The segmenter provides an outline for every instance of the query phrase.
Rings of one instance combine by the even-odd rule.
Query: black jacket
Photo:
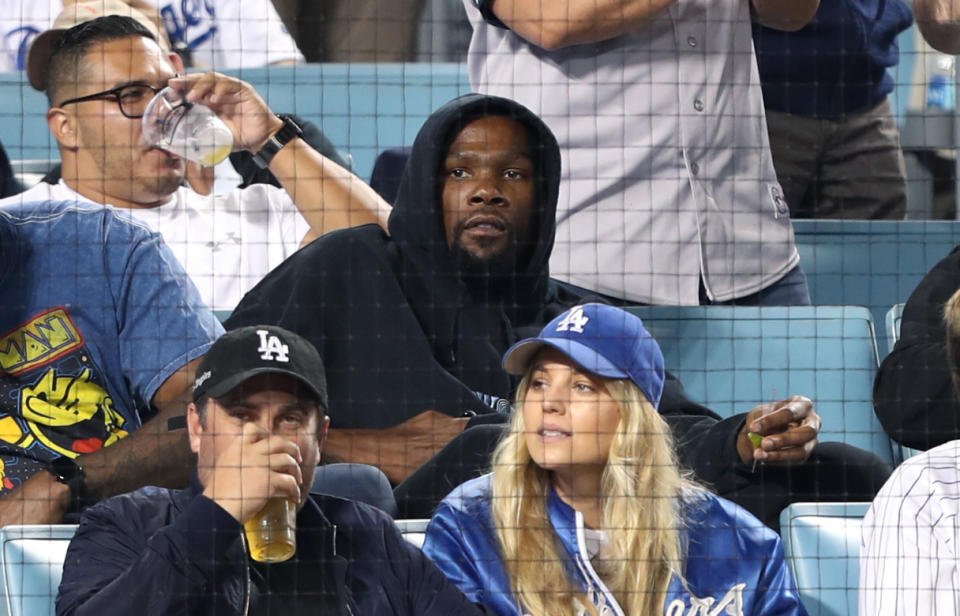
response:
[[[250,571],[240,524],[193,485],[185,491],[149,487],[105,501],[83,513],[77,533],[67,551],[56,609],[57,616],[99,616],[244,615],[250,594]],[[304,573],[302,587],[317,615],[419,615],[483,614],[418,549],[405,541],[387,515],[369,506],[329,496],[312,495],[298,515],[297,545],[298,572]]]
[[[946,347],[946,333],[943,317],[943,309],[946,302],[960,287],[960,247],[957,247],[924,277],[905,304],[901,322],[901,336],[894,349],[881,364],[874,385],[874,404],[877,415],[886,432],[897,442],[918,449],[926,449],[960,438],[960,408],[954,395]]]

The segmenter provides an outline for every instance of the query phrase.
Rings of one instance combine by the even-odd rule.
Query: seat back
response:
[[[820,441],[840,441],[874,452],[892,465],[895,459],[893,447],[874,414],[872,398],[873,382],[878,364],[872,317],[869,310],[859,306],[765,307],[630,307],[630,311],[640,316],[663,350],[667,368],[683,382],[690,396],[725,417],[748,411],[758,404],[800,394],[810,397],[823,421]]]
[[[881,323],[889,307],[908,298],[925,274],[960,243],[960,221],[866,221],[844,220],[794,220],[793,224],[802,266],[807,276],[813,303],[817,305],[861,305],[870,308],[876,323]]]
[[[4,606],[9,616],[52,616],[55,612],[55,601],[59,586],[67,547],[76,530],[76,525],[12,525],[0,529],[0,566],[3,578]]]
[[[429,522],[429,519],[403,519],[394,521],[405,540],[417,547],[422,549],[425,539],[425,532]]]
[[[312,494],[324,494],[361,502],[378,508],[392,517],[397,517],[398,507],[389,480],[379,468],[369,465],[357,463],[333,463],[317,466],[311,489]]]
[[[891,307],[886,314],[885,321],[885,329],[888,340],[888,353],[892,352],[894,347],[899,340],[900,336],[900,329],[903,311],[905,303],[898,303]],[[918,454],[922,451],[906,446],[900,445],[900,458],[904,460]]]
[[[897,303],[886,313],[885,320],[885,329],[887,337],[887,352],[890,353],[900,338],[900,328],[904,306],[904,303]]]
[[[857,616],[858,606],[860,533],[862,520],[871,503],[793,503],[781,513],[781,533],[788,562],[795,575],[801,598],[810,616]]]

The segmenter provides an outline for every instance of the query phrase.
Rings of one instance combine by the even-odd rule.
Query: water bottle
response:
[[[927,108],[950,110],[956,109],[956,87],[954,75],[954,56],[941,53],[928,53],[926,63],[928,84],[926,104]]]

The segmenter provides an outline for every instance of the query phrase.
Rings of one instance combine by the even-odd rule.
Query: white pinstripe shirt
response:
[[[958,511],[960,507],[960,440],[950,442],[907,460],[894,473],[879,493],[863,522],[860,566],[859,616],[921,615],[926,616],[954,616],[960,613],[960,570],[958,566]]]

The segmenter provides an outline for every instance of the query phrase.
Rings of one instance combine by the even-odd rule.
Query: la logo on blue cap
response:
[[[590,318],[584,315],[582,307],[575,307],[557,326],[556,331],[561,332],[569,331],[577,333],[584,333],[583,327],[590,321]]]

